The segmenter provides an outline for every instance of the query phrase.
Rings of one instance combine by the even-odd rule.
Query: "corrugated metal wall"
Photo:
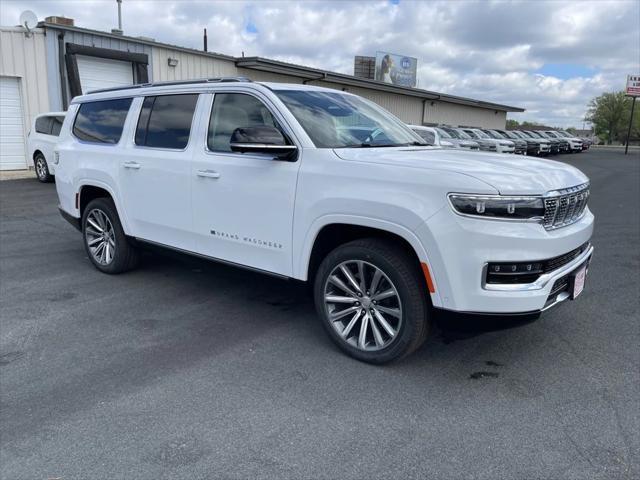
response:
[[[25,30],[21,28],[0,28],[0,76],[16,77],[20,78],[24,117],[24,128],[25,138],[36,115],[50,110],[50,102],[47,84],[45,37],[43,30],[39,29],[33,29],[30,37],[25,37]]]
[[[424,124],[447,124],[455,126],[476,126],[484,128],[505,128],[506,122],[506,112],[498,110],[488,109],[462,105],[439,101],[427,101],[425,108]]]
[[[152,52],[152,75],[149,76],[155,81],[167,81],[228,76],[234,76],[238,75],[236,67],[234,62],[214,57],[195,54],[179,50],[174,50],[155,46]],[[168,65],[168,58],[178,59],[178,63],[174,68]]]

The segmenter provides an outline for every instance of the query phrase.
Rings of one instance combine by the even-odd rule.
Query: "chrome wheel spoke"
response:
[[[362,312],[359,310],[351,319],[345,328],[340,333],[341,336],[346,339],[346,338],[349,334],[358,320]]]
[[[96,232],[102,233],[105,230],[92,218],[87,218],[87,221]]]
[[[387,333],[389,336],[393,338],[395,336],[396,332],[391,326],[380,312],[376,309],[374,309],[374,315],[376,319]]]
[[[372,295],[376,295],[380,280],[382,279],[382,274],[380,270],[376,269],[373,276],[370,287],[369,286],[370,294]]]
[[[358,299],[351,297],[339,296],[335,295],[325,295],[325,301],[329,303],[345,303],[352,304],[358,301],[356,300]]]
[[[358,261],[357,263],[358,273],[360,281],[359,284],[361,293],[365,293],[367,291],[364,270],[364,262],[362,261]]]
[[[341,264],[340,269],[345,277],[357,292],[362,293],[361,289],[356,280],[351,272],[345,264]]]
[[[378,305],[376,305],[375,309],[380,312],[385,313],[389,315],[391,315],[397,318],[401,318],[401,313],[400,309],[396,308],[390,308]]]
[[[329,281],[340,288],[341,290],[355,298],[357,294],[335,275],[333,275],[329,277]]]
[[[102,241],[102,238],[100,237],[95,237],[90,241],[89,240],[88,244],[90,247],[95,245],[97,243]]]
[[[394,288],[390,288],[390,289],[384,291],[372,297],[374,299],[372,300],[380,301],[397,295],[397,294]]]
[[[362,349],[364,349],[366,345],[366,338],[369,321],[369,315],[367,312],[364,316],[362,321],[360,325],[360,330],[358,340],[358,347]]]
[[[330,315],[331,320],[335,322],[352,313],[361,310],[361,306],[352,306],[354,307],[349,307],[338,312],[332,312]]]
[[[381,347],[384,343],[384,339],[383,339],[381,334],[376,325],[376,323],[374,320],[374,316],[370,316],[370,321],[371,327],[376,345],[376,346]]]

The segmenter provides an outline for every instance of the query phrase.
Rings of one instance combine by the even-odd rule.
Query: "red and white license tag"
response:
[[[580,295],[584,288],[586,273],[586,267],[582,267],[575,275],[574,280],[573,297],[574,299]]]

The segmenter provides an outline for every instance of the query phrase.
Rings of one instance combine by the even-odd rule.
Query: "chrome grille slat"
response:
[[[569,225],[577,221],[582,215],[587,205],[589,194],[589,183],[550,193],[545,199],[545,212],[543,222],[545,229],[550,230]]]

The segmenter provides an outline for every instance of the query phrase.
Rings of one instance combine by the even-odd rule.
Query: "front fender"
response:
[[[426,263],[431,272],[431,266],[427,253],[419,239],[415,233],[403,226],[388,221],[370,217],[341,214],[329,214],[318,218],[310,224],[304,237],[303,242],[299,245],[294,246],[294,268],[293,277],[302,280],[308,280],[308,267],[314,244],[321,230],[325,227],[332,224],[346,224],[372,228],[395,234],[399,236],[408,242],[414,250],[420,262]],[[435,293],[431,293],[431,299],[434,306],[441,306],[441,300],[436,284]]]

